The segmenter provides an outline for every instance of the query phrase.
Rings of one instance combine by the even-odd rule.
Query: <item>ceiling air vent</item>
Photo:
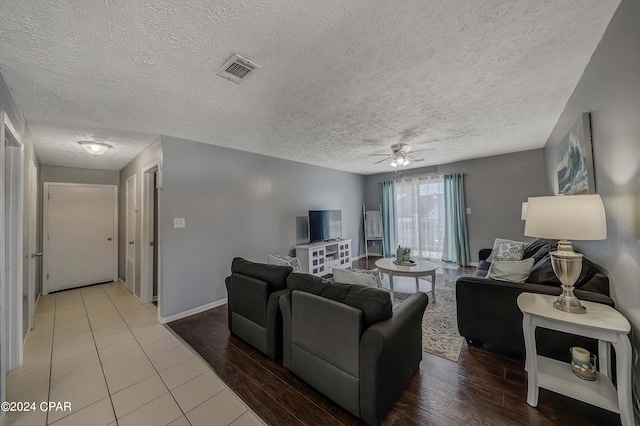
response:
[[[259,66],[235,54],[229,58],[217,72],[216,74],[222,77],[239,84],[246,79],[257,70]]]

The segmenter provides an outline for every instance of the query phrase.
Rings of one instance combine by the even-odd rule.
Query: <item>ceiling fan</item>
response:
[[[402,143],[398,143],[391,146],[392,154],[372,154],[369,156],[386,156],[381,160],[374,163],[375,164],[379,164],[385,161],[390,161],[390,165],[393,167],[401,166],[405,166],[413,162],[423,161],[426,159],[413,159],[413,154],[420,152],[433,151],[434,148],[423,149],[414,151],[412,145]]]

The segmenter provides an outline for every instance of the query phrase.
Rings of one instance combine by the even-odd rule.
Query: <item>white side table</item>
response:
[[[552,304],[556,297],[542,294],[522,293],[517,300],[518,305],[523,314],[523,329],[526,351],[526,363],[525,368],[528,373],[528,388],[527,403],[533,407],[537,406],[539,387],[547,389],[620,414],[623,426],[633,426],[631,390],[631,346],[627,335],[630,331],[630,324],[624,316],[614,309],[606,305],[584,301],[580,301],[587,309],[587,314],[577,314],[567,313],[553,308]],[[598,357],[600,361],[600,368],[595,381],[582,380],[574,375],[569,364],[537,355],[535,332],[537,326],[592,338],[598,339]],[[611,382],[610,354],[612,344],[616,353],[617,389]]]

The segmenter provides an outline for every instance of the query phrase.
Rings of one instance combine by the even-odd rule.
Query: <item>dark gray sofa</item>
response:
[[[233,258],[230,276],[225,279],[228,296],[228,327],[231,332],[257,349],[273,360],[281,359],[282,353],[282,317],[278,303],[279,297],[289,292],[286,285],[286,280],[292,271],[292,267],[271,265],[253,262],[240,258]]]
[[[381,289],[349,284],[331,284],[317,277],[305,274],[291,274],[287,279],[287,285],[291,293],[280,297],[280,303],[284,324],[283,362],[285,367],[332,400],[368,424],[378,424],[388,409],[405,387],[416,370],[422,358],[422,318],[428,302],[427,295],[421,292],[412,295],[393,311],[388,293]]]
[[[458,277],[456,284],[457,317],[459,333],[471,344],[478,345],[488,343],[511,352],[524,354],[524,340],[522,326],[523,316],[517,305],[517,297],[524,292],[557,295],[561,294],[561,287],[551,267],[549,252],[555,250],[555,240],[536,240],[527,247],[523,258],[534,257],[535,266],[525,284],[485,278],[489,265],[485,260],[490,255],[491,249],[480,250],[480,262],[475,277]],[[579,336],[546,329],[536,329],[538,354],[558,359],[569,359],[568,347],[576,346],[584,347],[593,352],[597,352],[597,341]],[[607,276],[594,264],[585,259],[583,263],[583,270],[576,284],[575,295],[581,300],[596,302],[613,306],[614,302],[609,296],[609,284]]]

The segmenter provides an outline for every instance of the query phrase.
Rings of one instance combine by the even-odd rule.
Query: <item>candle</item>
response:
[[[571,350],[573,358],[575,364],[580,365],[590,364],[590,352],[583,348],[579,347],[572,347]]]

